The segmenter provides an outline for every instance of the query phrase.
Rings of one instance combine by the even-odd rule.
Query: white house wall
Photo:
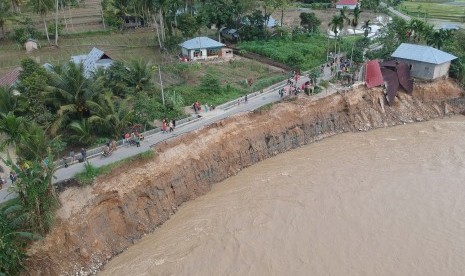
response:
[[[444,76],[448,76],[448,74],[450,66],[450,62],[448,62],[438,65],[436,65],[434,72],[434,79],[439,78]]]
[[[351,10],[355,9],[356,5],[336,5],[336,8],[339,9],[344,9],[342,8],[346,7]]]
[[[412,77],[423,79],[433,79],[434,76],[435,64],[421,62],[419,61],[410,60],[406,59],[401,59],[399,58],[397,59],[406,63],[410,66],[411,66],[410,72]]]

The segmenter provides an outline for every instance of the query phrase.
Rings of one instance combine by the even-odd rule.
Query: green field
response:
[[[297,40],[292,41],[286,40],[253,41],[246,42],[242,42],[237,46],[243,50],[257,53],[270,58],[274,60],[285,64],[291,67],[299,66],[303,70],[308,70],[316,67],[325,62],[326,58],[326,50],[328,43],[328,39],[327,37],[315,35],[310,37],[302,37]]]
[[[185,105],[189,105],[197,100],[202,104],[206,102],[210,104],[217,105],[239,97],[251,91],[256,91],[262,89],[287,78],[287,74],[256,61],[241,58],[241,59],[223,62],[187,63],[175,63],[168,65],[164,65],[163,69],[164,79],[179,80],[177,84],[172,81],[173,84],[167,89],[168,93],[180,93],[183,97]],[[207,73],[214,78],[218,79],[222,88],[220,92],[212,94],[201,90],[201,80]],[[250,78],[254,81],[253,86],[249,87],[246,83],[245,80]]]
[[[442,3],[438,3],[438,1],[424,2],[426,1],[418,2],[410,2],[403,1],[398,7],[399,10],[411,16],[422,18],[429,18],[440,19],[458,22],[465,22],[465,0],[452,2]]]
[[[8,40],[0,40],[0,75],[13,68],[19,65],[21,60],[28,57],[32,57],[41,63],[61,64],[69,61],[72,55],[87,54],[93,47],[97,47],[105,51],[111,57],[116,60],[128,61],[134,59],[142,59],[156,64],[159,60],[158,48],[155,47],[154,33],[147,29],[142,31],[121,33],[117,32],[111,33],[109,32],[90,34],[77,35],[59,38],[59,48],[49,47],[46,40],[40,40],[40,45],[43,47],[29,55],[15,42]]]

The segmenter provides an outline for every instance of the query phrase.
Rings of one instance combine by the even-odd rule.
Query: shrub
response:
[[[213,72],[207,72],[201,79],[201,81],[200,88],[204,91],[208,93],[218,93],[222,90],[221,89],[220,83],[218,78],[211,73]]]

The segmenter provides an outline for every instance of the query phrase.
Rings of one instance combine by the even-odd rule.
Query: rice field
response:
[[[432,19],[441,19],[456,22],[465,22],[465,0],[457,0],[453,2],[445,2],[441,3],[437,0],[428,2],[426,1],[419,2],[415,1],[405,1],[400,4],[398,8],[400,11],[405,13],[410,16],[421,18]]]

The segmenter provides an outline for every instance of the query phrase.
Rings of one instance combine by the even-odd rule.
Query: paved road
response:
[[[249,98],[247,103],[242,102],[226,109],[216,109],[212,111],[199,113],[200,117],[199,119],[177,126],[174,132],[170,133],[163,133],[159,132],[145,138],[140,147],[130,146],[121,146],[110,156],[105,158],[97,157],[89,159],[90,163],[97,167],[113,163],[122,159],[136,155],[140,153],[148,151],[152,146],[158,143],[175,137],[185,133],[193,131],[230,116],[239,113],[254,110],[267,104],[279,101],[281,99],[277,91],[285,85],[283,84],[275,88],[253,97]],[[71,178],[77,173],[84,171],[84,163],[76,163],[66,168],[61,168],[56,171],[54,182],[57,182]],[[7,191],[6,187],[0,191],[0,203],[16,196]],[[299,87],[304,82],[308,81],[308,77],[301,77],[298,82]],[[325,68],[325,73],[323,78],[328,79],[330,72],[328,72],[329,68]],[[314,97],[322,97],[321,93]]]
[[[400,12],[396,10],[392,7],[387,5],[386,3],[380,2],[380,5],[383,7],[387,7],[388,10],[397,16],[402,18],[403,19],[407,21],[410,21],[411,17]]]

